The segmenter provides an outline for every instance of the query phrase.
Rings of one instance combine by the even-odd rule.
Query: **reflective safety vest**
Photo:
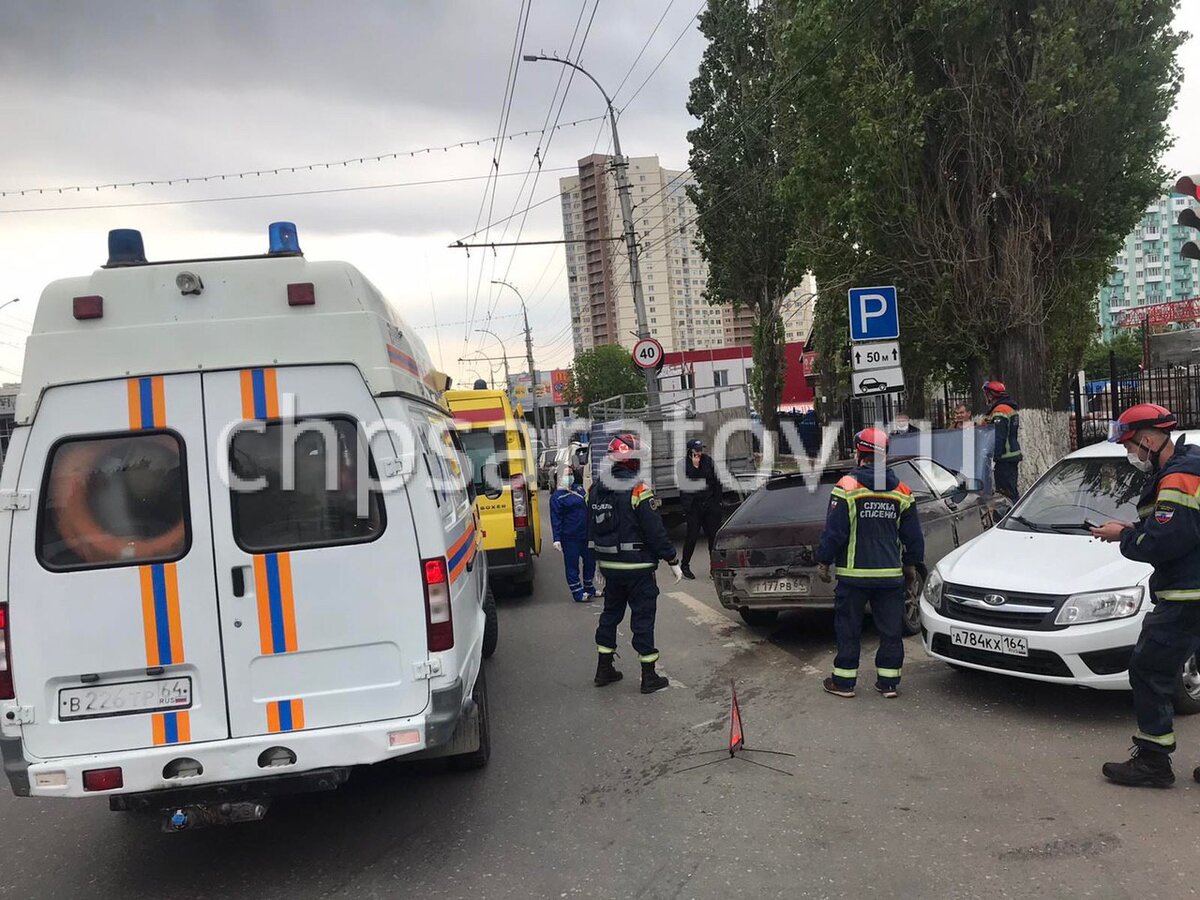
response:
[[[1155,568],[1150,580],[1152,601],[1200,601],[1200,447],[1186,445],[1182,435],[1177,442],[1174,454],[1153,477],[1148,478],[1138,504],[1139,521],[1134,528],[1125,531],[1120,542],[1121,553],[1127,558],[1150,564]]]
[[[874,467],[866,466],[857,468],[841,479],[833,489],[825,527],[818,550],[818,562],[836,565],[838,580],[865,586],[895,584],[903,581],[903,566],[922,563],[924,555],[924,540],[911,490],[890,470],[885,471],[882,485],[876,482]]]
[[[661,559],[673,564],[677,561],[677,554],[664,526],[651,487],[637,479],[637,473],[617,467],[610,475],[616,485],[610,487],[603,478],[595,480],[590,495],[589,540],[599,567],[610,570],[654,570]]]
[[[1004,395],[995,402],[985,418],[993,426],[995,438],[993,461],[1019,462],[1024,458],[1019,442],[1020,415],[1018,409],[1011,399]]]

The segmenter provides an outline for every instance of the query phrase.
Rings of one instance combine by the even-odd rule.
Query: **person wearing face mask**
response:
[[[567,585],[575,602],[589,602],[597,595],[593,582],[596,565],[594,556],[588,542],[588,500],[581,484],[576,484],[571,468],[565,466],[559,476],[556,490],[552,493],[550,501],[550,512],[553,546],[563,554]]]
[[[716,533],[722,524],[721,505],[723,490],[711,457],[704,453],[705,446],[702,440],[694,439],[687,442],[687,453],[681,490],[686,516],[686,529],[684,546],[681,559],[683,576],[692,581],[695,577],[689,565],[701,530],[705,534],[710,554]]]
[[[1118,544],[1124,557],[1154,566],[1148,587],[1153,610],[1146,616],[1128,668],[1137,722],[1130,759],[1121,763],[1105,763],[1101,773],[1115,783],[1134,786],[1168,787],[1175,782],[1170,757],[1176,745],[1173,729],[1173,698],[1176,680],[1184,662],[1200,649],[1200,448],[1184,444],[1184,435],[1173,441],[1170,432],[1178,423],[1171,411],[1154,404],[1139,404],[1125,411],[1114,424],[1108,440],[1123,445],[1131,465],[1150,476],[1138,501],[1138,523],[1109,522],[1091,530],[1094,538]],[[1192,775],[1200,782],[1200,767]]]

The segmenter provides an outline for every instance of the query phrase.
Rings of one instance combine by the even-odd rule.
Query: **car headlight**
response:
[[[1072,595],[1067,600],[1057,614],[1054,624],[1063,625],[1081,624],[1123,618],[1135,615],[1140,609],[1145,593],[1142,585],[1128,588]]]
[[[944,581],[940,574],[939,570],[935,568],[928,576],[924,588],[923,597],[936,610],[941,611],[942,607],[944,585]]]

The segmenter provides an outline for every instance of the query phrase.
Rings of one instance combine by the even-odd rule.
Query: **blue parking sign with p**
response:
[[[899,338],[898,306],[895,286],[880,286],[855,288],[849,289],[849,315],[851,340],[857,341],[893,340]]]

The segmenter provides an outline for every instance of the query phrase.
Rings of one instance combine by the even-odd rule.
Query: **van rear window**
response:
[[[37,556],[46,568],[57,571],[172,561],[184,557],[190,541],[183,446],[177,435],[166,431],[70,440],[57,444],[50,453],[38,527]]]
[[[506,435],[502,429],[495,432],[484,429],[460,429],[459,434],[472,469],[472,477],[475,489],[478,494],[484,494],[500,486],[484,484],[484,467],[491,463],[497,465],[497,477],[502,482],[507,482],[510,477]]]
[[[367,458],[365,467],[360,459],[360,435],[356,422],[344,418],[312,419],[275,423],[235,432],[230,443],[230,483],[234,537],[240,547],[251,554],[372,541],[381,534],[385,526],[384,513],[373,466]],[[285,454],[285,440],[291,447]]]

